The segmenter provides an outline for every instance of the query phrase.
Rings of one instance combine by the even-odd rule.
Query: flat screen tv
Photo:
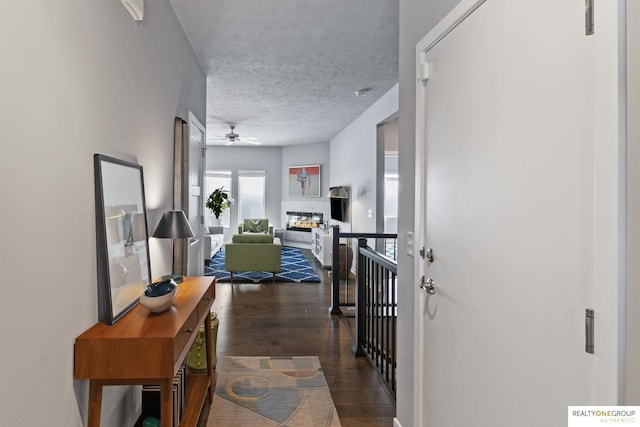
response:
[[[348,204],[349,199],[345,198],[330,198],[330,209],[331,219],[342,222],[346,222],[347,218]]]

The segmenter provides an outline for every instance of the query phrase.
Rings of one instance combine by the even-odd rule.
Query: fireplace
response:
[[[323,220],[323,215],[322,213],[286,211],[286,229],[292,231],[310,232],[314,228],[322,227],[324,225]]]

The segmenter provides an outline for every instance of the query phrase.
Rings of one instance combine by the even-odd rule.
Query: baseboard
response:
[[[285,246],[295,247],[295,248],[311,250],[312,248],[311,243],[296,242],[296,241],[287,240],[282,243],[284,247]]]
[[[398,420],[398,419],[394,417],[393,420],[393,427],[402,427],[401,423]]]

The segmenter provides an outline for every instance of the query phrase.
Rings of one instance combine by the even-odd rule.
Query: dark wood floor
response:
[[[318,356],[342,425],[346,427],[366,426],[371,427],[390,427],[395,413],[395,404],[378,375],[364,357],[353,357],[352,350],[354,331],[354,318],[348,309],[342,307],[345,315],[332,317],[327,313],[330,306],[330,279],[326,270],[322,270],[309,252],[305,253],[323,279],[322,283],[285,283],[239,284],[217,283],[216,288],[216,298],[212,310],[217,313],[219,320],[217,347],[217,356],[301,356],[314,355]],[[209,409],[205,403],[199,426],[204,427]],[[353,278],[350,283],[349,294],[352,302]]]

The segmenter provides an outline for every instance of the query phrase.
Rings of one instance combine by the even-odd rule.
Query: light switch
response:
[[[374,216],[374,211],[373,209],[369,209],[368,212],[368,218],[373,218]]]
[[[407,231],[406,234],[406,242],[407,240],[406,247],[406,253],[410,256],[414,256],[414,233],[411,231]]]

